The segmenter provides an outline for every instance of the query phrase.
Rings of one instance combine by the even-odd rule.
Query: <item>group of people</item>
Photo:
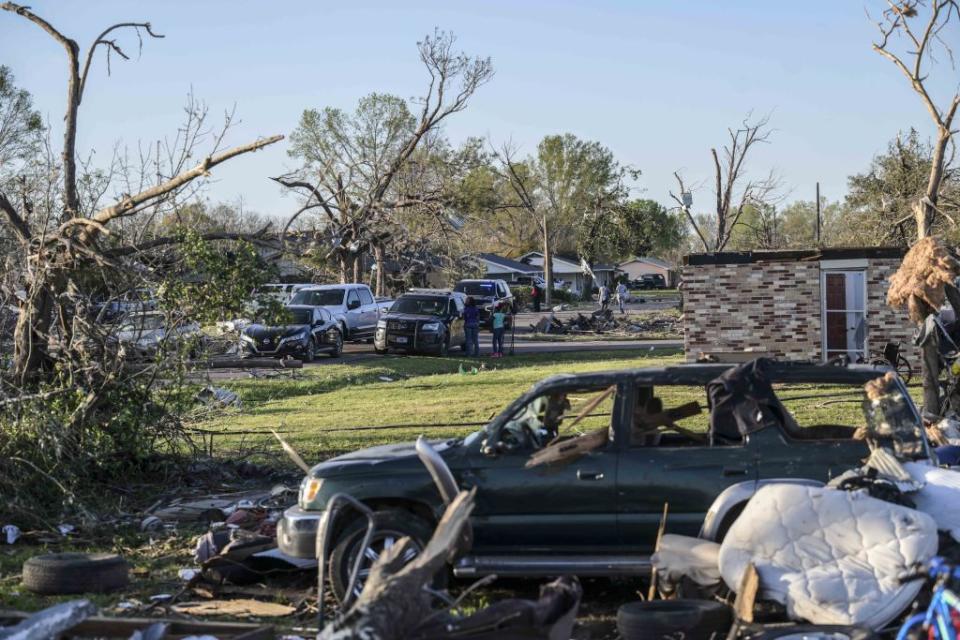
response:
[[[480,311],[473,297],[467,297],[465,304],[465,308],[463,313],[466,349],[466,356],[480,357],[479,337],[480,329]],[[493,338],[492,358],[499,358],[503,356],[503,351],[507,317],[509,309],[507,304],[503,302],[497,302],[491,311],[490,322]]]
[[[625,304],[627,301],[629,293],[625,283],[621,280],[616,287],[616,298],[620,313],[625,314]],[[598,301],[602,310],[606,311],[609,307],[611,296],[611,292],[609,288],[606,284],[602,284],[599,289],[598,294]]]

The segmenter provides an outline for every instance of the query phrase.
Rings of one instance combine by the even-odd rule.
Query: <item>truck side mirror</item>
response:
[[[357,309],[361,306],[361,302],[358,300],[351,300],[348,304],[348,310],[353,310]]]

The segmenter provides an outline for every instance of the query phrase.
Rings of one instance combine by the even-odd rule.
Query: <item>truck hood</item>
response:
[[[383,317],[388,320],[412,321],[425,320],[431,320],[442,321],[442,317],[428,314],[393,313],[388,313]]]
[[[323,462],[313,467],[310,473],[312,477],[325,478],[345,472],[350,473],[356,473],[364,469],[392,462],[416,458],[415,442],[404,443],[376,446],[363,449],[336,457]],[[429,442],[438,453],[442,453],[450,448],[450,440]]]

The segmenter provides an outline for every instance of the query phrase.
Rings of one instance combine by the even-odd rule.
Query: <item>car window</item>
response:
[[[716,412],[711,423],[705,387],[699,386],[676,385],[637,386],[631,430],[630,447],[682,447],[743,445],[743,440],[732,411]],[[829,440],[854,438],[857,428],[867,424],[863,411],[864,392],[861,384],[778,383],[773,385],[775,394],[787,411],[784,430],[787,437],[799,440]]]
[[[363,288],[359,290],[359,294],[362,304],[367,305],[373,305],[374,301],[373,297],[368,289]]]
[[[298,305],[319,306],[337,306],[343,304],[344,296],[344,289],[309,290],[305,289],[297,292],[290,301],[290,304]]]
[[[120,331],[124,332],[145,331],[150,331],[164,328],[165,324],[165,318],[161,315],[150,315],[146,316],[134,316],[120,326]]]
[[[312,314],[310,309],[305,309],[301,308],[297,309],[286,309],[287,315],[286,320],[289,325],[302,325],[311,324],[312,320]]]
[[[359,297],[356,290],[349,290],[347,296],[347,305],[349,306],[358,302],[359,302]]]
[[[448,314],[455,317],[458,313],[458,309],[455,301],[451,298],[448,305]]]
[[[433,296],[411,296],[403,295],[391,306],[391,312],[425,315],[443,315],[447,306],[444,298]]]
[[[570,438],[603,428],[609,428],[612,423],[612,414],[616,399],[616,387],[605,387],[601,386],[552,391],[536,397],[518,410],[503,426],[501,439],[507,441],[524,441],[524,432],[531,432],[536,435],[534,448],[540,448],[558,437]]]
[[[459,282],[455,287],[455,291],[464,293],[469,296],[490,297],[495,296],[495,283],[487,281],[480,281],[476,282]]]

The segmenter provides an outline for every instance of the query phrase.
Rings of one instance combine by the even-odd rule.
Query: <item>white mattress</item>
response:
[[[931,517],[921,512],[871,498],[864,492],[850,492],[789,484],[775,484],[762,487],[754,496],[726,535],[719,552],[719,569],[728,587],[736,591],[748,564],[754,563],[760,578],[760,597],[784,603],[791,618],[819,624],[852,624],[878,629],[891,621],[914,600],[922,586],[920,580],[902,586],[897,579],[916,563],[928,561],[937,551],[936,525]]]
[[[907,461],[903,466],[914,480],[923,485],[918,491],[910,493],[908,497],[915,503],[917,509],[931,516],[936,523],[938,529],[949,533],[955,540],[960,541],[960,472],[950,469],[939,468],[928,464]]]
[[[661,540],[659,548],[651,557],[652,564],[667,583],[676,584],[682,577],[686,577],[703,586],[719,585],[721,581],[718,565],[719,544],[704,539],[672,534],[664,534]]]

